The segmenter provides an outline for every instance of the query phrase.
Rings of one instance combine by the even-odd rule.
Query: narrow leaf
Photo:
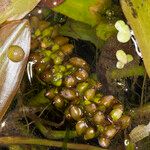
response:
[[[16,93],[22,79],[26,65],[28,57],[30,50],[30,38],[31,38],[29,25],[27,20],[22,20],[24,21],[15,21],[5,25],[5,26],[0,29],[0,40],[2,44],[0,48],[0,120],[1,120],[8,108]],[[7,56],[9,47],[11,46],[14,45],[19,46],[23,50],[25,54],[23,59],[22,60],[18,62],[14,62],[10,60]]]
[[[145,67],[147,72],[150,78],[150,50],[149,46],[150,32],[150,0],[120,0],[123,11],[130,25],[133,30],[139,46],[141,50]]]

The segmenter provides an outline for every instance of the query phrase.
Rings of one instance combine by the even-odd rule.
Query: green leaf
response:
[[[66,36],[68,36],[76,39],[80,39],[84,40],[89,41],[94,44],[95,44],[96,47],[99,48],[103,45],[104,41],[103,41],[97,37],[95,32],[95,28],[93,28],[89,25],[78,21],[76,21],[69,19],[60,29],[60,33]]]
[[[128,63],[132,61],[133,61],[133,56],[129,54],[127,54],[127,59]]]
[[[123,11],[130,25],[133,30],[139,46],[141,50],[145,67],[147,72],[150,78],[150,50],[149,46],[150,34],[150,0],[120,0]]]
[[[61,13],[75,20],[86,23],[92,26],[94,26],[98,24],[99,21],[100,23],[101,17],[100,13],[101,15],[111,4],[111,0],[66,0],[60,5],[55,7],[53,10]]]
[[[99,22],[101,23],[96,27],[96,35],[101,39],[105,41],[110,37],[117,32],[117,31],[114,26],[114,25],[104,21],[103,22]]]
[[[118,60],[119,61],[124,64],[128,63],[127,62],[127,57],[126,53],[122,50],[118,50],[116,53],[116,57]]]
[[[6,21],[18,20],[21,19],[33,9],[40,1],[41,0],[0,0],[0,24],[1,24]]]
[[[126,25],[124,21],[120,20],[119,20],[115,23],[115,27],[118,31],[117,38],[119,42],[125,43],[129,41],[131,36],[130,30],[128,25]]]
[[[116,64],[116,67],[119,69],[123,69],[124,68],[124,64],[122,62],[118,61]]]

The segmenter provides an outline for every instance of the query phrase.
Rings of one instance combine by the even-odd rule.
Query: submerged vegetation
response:
[[[84,150],[123,149],[128,150],[141,149],[148,149],[150,145],[149,141],[150,123],[150,102],[150,91],[149,68],[150,68],[148,43],[150,22],[146,21],[150,14],[150,1],[120,0],[88,0],[84,1],[78,0],[32,0],[24,2],[17,0],[0,0],[0,10],[4,10],[6,14],[0,16],[0,22],[1,26],[0,31],[0,82],[0,148],[20,150],[36,149],[40,150],[53,149],[75,149]]]

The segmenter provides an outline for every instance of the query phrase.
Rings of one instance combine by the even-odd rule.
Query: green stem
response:
[[[38,145],[54,147],[60,147],[60,149],[63,145],[63,142],[58,141],[54,141],[43,139],[34,138],[22,137],[0,137],[0,145],[14,145],[12,144],[17,145],[15,144],[20,145],[24,144],[33,145]],[[86,144],[81,144],[67,143],[67,149],[82,150],[105,150],[102,148]]]
[[[143,76],[145,73],[145,68],[142,66],[136,66],[132,67],[128,68],[130,67],[122,69],[115,69],[107,71],[106,75],[108,79],[116,79],[129,77],[136,76]]]
[[[46,106],[50,103],[49,99],[47,99],[44,95],[46,91],[45,89],[43,90],[34,97],[30,99],[28,106],[35,106],[33,107],[42,106]]]
[[[36,122],[35,124],[36,126],[45,137],[49,139],[64,139],[66,135],[66,131],[62,131],[50,130],[43,125],[39,122]],[[77,137],[76,131],[70,131],[69,134],[69,139],[71,139]]]

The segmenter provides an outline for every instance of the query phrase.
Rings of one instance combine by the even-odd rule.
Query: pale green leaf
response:
[[[127,57],[126,53],[122,50],[118,50],[116,53],[116,57],[118,60],[119,61],[124,64],[128,63],[127,62]]]
[[[122,20],[118,20],[115,24],[115,28],[119,31],[121,31],[123,26],[125,25],[125,22]]]
[[[124,43],[128,42],[130,39],[131,35],[130,30],[128,25],[126,25],[124,21],[120,20],[118,20],[115,24],[115,28],[118,30],[117,39],[119,42]]]
[[[127,61],[128,63],[132,61],[133,61],[133,56],[129,54],[127,54]]]
[[[121,69],[125,68],[124,67],[124,64],[122,62],[118,61],[116,64],[116,68]]]

